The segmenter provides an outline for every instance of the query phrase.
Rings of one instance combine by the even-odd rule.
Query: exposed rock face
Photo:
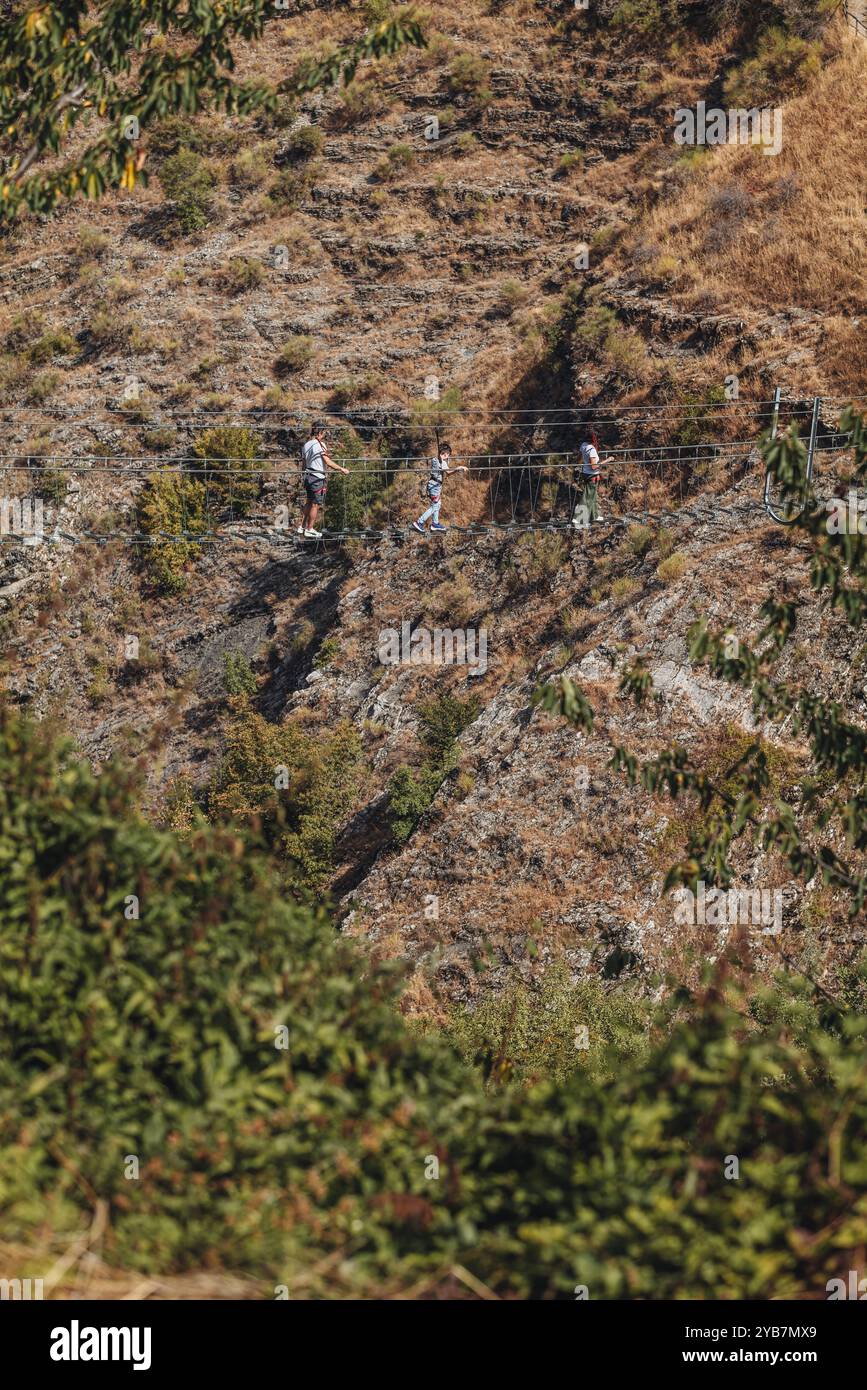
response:
[[[544,412],[580,401],[614,412],[641,394],[641,378],[613,368],[592,345],[576,364],[548,351],[564,290],[576,284],[575,250],[626,225],[669,175],[671,90],[659,56],[587,49],[578,76],[574,53],[551,47],[540,76],[542,26],[532,11],[523,20],[486,15],[481,38],[461,15],[439,19],[458,47],[487,63],[485,108],[450,90],[447,66],[409,57],[395,68],[378,107],[356,126],[340,124],[338,93],[312,95],[300,113],[326,130],[319,172],[293,211],[273,207],[223,167],[214,220],[197,238],[167,237],[161,186],[70,209],[9,239],[0,269],[4,332],[20,312],[66,328],[75,344],[54,359],[64,390],[37,406],[24,386],[6,389],[3,455],[74,463],[46,513],[42,543],[0,547],[0,616],[10,695],[39,717],[59,716],[97,764],[122,748],[141,754],[161,728],[159,755],[147,754],[154,805],[181,773],[203,787],[220,752],[226,709],[222,662],[227,651],[248,658],[259,677],[258,708],[274,722],[302,714],[314,731],[349,717],[363,736],[368,772],[362,795],[345,812],[333,884],[346,929],[418,964],[419,978],[461,1001],[564,956],[575,973],[650,976],[694,947],[717,950],[721,936],[678,929],[661,883],[684,838],[686,812],[631,788],[607,767],[612,741],[649,756],[673,737],[701,752],[754,727],[745,697],[691,668],[685,633],[699,613],[750,636],[763,598],[786,587],[804,599],[798,645],[789,659],[814,689],[832,691],[857,718],[865,715],[863,656],[805,592],[802,552],[760,510],[761,468],[747,441],[728,476],[676,499],[660,490],[647,505],[668,519],[685,566],[679,578],[660,579],[658,553],[634,554],[619,524],[586,536],[542,534],[525,553],[520,536],[395,540],[307,550],[273,530],[265,503],[287,495],[283,479],[194,566],[183,598],[154,600],[129,547],[73,548],[67,534],[129,527],[141,472],[137,461],[189,455],[204,424],[203,394],[217,393],[216,412],[262,404],[262,390],[276,386],[275,356],[288,335],[309,335],[314,350],[271,417],[254,420],[269,462],[295,458],[300,427],[349,378],[345,415],[368,439],[417,413],[427,377],[474,408],[514,406]],[[808,397],[801,380],[822,381],[822,316],[795,305],[757,314],[686,308],[627,273],[602,276],[593,258],[580,289],[597,292],[658,363],[703,384],[709,355],[726,354],[767,393],[776,384]],[[418,701],[442,691],[481,697],[481,711],[460,739],[460,759],[405,845],[393,845],[385,789],[396,767],[420,765]],[[768,859],[742,853],[739,883],[773,885],[785,894],[785,950],[833,969],[855,945],[836,913],[805,926],[805,896]],[[487,632],[486,668],[379,664],[379,634],[403,624]],[[575,448],[574,429],[543,422],[522,437],[483,414],[453,423],[459,449]],[[582,684],[598,713],[595,733],[581,737],[532,707],[533,691],[558,671]],[[619,672],[640,652],[650,670],[659,701],[641,712],[618,693]],[[262,263],[263,280],[232,298],[213,274],[236,255]],[[134,376],[148,404],[145,421],[120,412],[123,389]],[[682,76],[687,91],[713,85],[730,55],[710,54],[707,71]],[[131,668],[123,652],[127,634],[146,639],[154,654],[149,667]],[[99,342],[93,318],[106,307],[131,332]],[[456,491],[451,518],[482,515],[480,500]],[[780,942],[756,939],[757,968],[771,969]],[[285,132],[265,132],[275,142],[269,177],[288,160]],[[383,173],[381,163],[401,143],[413,152],[405,167]],[[168,454],[145,442],[149,428],[175,430]],[[252,147],[264,132],[232,123],[231,140]],[[105,237],[89,261],[77,243],[82,230]],[[272,77],[284,75],[286,51],[266,49]],[[415,423],[412,447],[430,447],[430,431]],[[439,114],[441,139],[425,140],[427,118]],[[333,659],[313,664],[326,639]],[[395,509],[408,521],[416,495]],[[275,248],[292,252],[278,270]]]
[[[33,625],[38,601],[21,590],[11,647],[22,658],[9,687],[40,716],[62,707],[84,751],[100,762],[121,744],[144,748],[154,726],[176,706],[151,774],[155,797],[182,770],[202,784],[219,751],[224,652],[244,653],[262,676],[256,703],[277,721],[302,714],[312,729],[349,717],[362,733],[369,770],[361,796],[346,812],[333,888],[343,900],[344,930],[363,935],[380,951],[406,956],[435,991],[463,1001],[564,957],[575,973],[650,977],[700,947],[712,955],[726,932],[677,926],[663,877],[683,842],[689,814],[684,807],[631,788],[607,766],[613,742],[647,757],[673,739],[703,754],[754,728],[747,698],[689,665],[686,631],[700,613],[748,638],[758,629],[757,609],[766,595],[801,587],[802,557],[789,536],[768,524],[758,500],[761,474],[756,470],[722,498],[704,500],[672,527],[684,573],[667,585],[658,578],[654,553],[639,559],[625,543],[622,525],[560,540],[560,559],[531,576],[515,575],[515,538],[381,541],[366,548],[305,552],[286,543],[279,557],[243,538],[256,529],[255,517],[234,527],[237,545],[212,550],[193,572],[185,599],[151,606],[147,635],[161,656],[159,671],[127,685],[121,653],[116,654],[117,689],[107,704],[91,707],[84,686],[82,651],[88,645],[74,604],[40,630]],[[421,765],[417,703],[444,691],[481,697],[480,713],[460,738],[460,757],[406,845],[391,844],[385,788],[398,764]],[[828,688],[863,710],[863,675],[852,661],[846,631],[806,603],[795,657],[816,689]],[[486,630],[486,667],[379,664],[382,631],[402,625]],[[783,937],[755,935],[756,968],[771,970],[782,946],[790,956],[818,948],[801,917],[804,895],[769,858],[736,852],[740,885],[773,888],[785,896]],[[581,735],[534,708],[531,696],[541,682],[560,672],[582,685],[598,714],[593,735]],[[122,637],[112,605],[130,582],[130,557],[121,549],[92,574],[87,594],[87,626],[103,625]],[[640,653],[652,673],[657,700],[641,711],[617,692],[619,672]],[[848,928],[819,943],[828,968],[848,958],[854,946]],[[458,578],[463,588],[461,615],[436,608],[436,585]],[[312,659],[327,637],[334,658],[319,668]],[[780,744],[797,763],[800,749]]]

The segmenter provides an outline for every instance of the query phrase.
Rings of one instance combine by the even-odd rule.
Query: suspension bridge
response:
[[[184,452],[112,454],[0,454],[0,508],[23,498],[53,497],[54,520],[38,535],[15,534],[0,513],[0,542],[8,545],[125,543],[138,546],[185,542],[197,545],[263,543],[277,547],[315,547],[352,540],[419,538],[410,525],[424,506],[431,453],[394,452],[392,443],[404,434],[414,439],[430,430],[399,408],[363,406],[341,412],[307,405],[293,412],[231,411],[167,414],[149,422],[202,442],[215,427],[239,427],[262,444],[255,456],[205,457],[200,447]],[[774,500],[770,475],[760,475],[758,439],[794,425],[806,443],[808,459],[805,489],[814,488],[822,459],[845,454],[849,438],[838,422],[846,401],[839,398],[785,399],[778,389],[769,401],[711,401],[598,409],[554,406],[529,409],[445,408],[436,415],[440,428],[465,439],[484,435],[503,444],[484,453],[453,449],[453,463],[465,463],[468,473],[448,479],[443,499],[450,531],[464,536],[572,529],[580,482],[577,443],[588,424],[599,434],[604,459],[605,527],[647,522],[661,524],[706,516],[708,504],[744,478],[756,475],[756,496],[735,502],[732,509],[790,525],[800,512]],[[350,469],[348,475],[330,474],[321,539],[308,539],[297,533],[303,491],[297,448],[311,418],[325,419],[337,437],[332,454]],[[143,531],[137,501],[149,481],[167,474],[200,485],[196,490],[179,489],[179,524],[172,529]],[[387,451],[342,453],[341,431],[351,427],[355,441],[391,442]],[[112,420],[138,419],[142,410],[130,407],[108,412]],[[571,441],[571,448],[531,447],[554,437]]]

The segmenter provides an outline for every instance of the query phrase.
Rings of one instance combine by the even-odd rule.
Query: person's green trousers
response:
[[[580,505],[587,510],[584,514],[589,522],[597,520],[598,516],[598,483],[588,481],[583,484],[580,497]]]

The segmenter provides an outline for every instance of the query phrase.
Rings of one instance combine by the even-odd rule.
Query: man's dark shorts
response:
[[[327,488],[327,483],[325,479],[310,475],[305,475],[303,480],[306,494],[306,499],[308,503],[314,503],[320,506],[324,504]]]

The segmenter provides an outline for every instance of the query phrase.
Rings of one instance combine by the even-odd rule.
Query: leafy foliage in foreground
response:
[[[147,151],[138,144],[139,134],[178,112],[195,113],[206,107],[236,116],[260,109],[275,110],[281,98],[351,81],[360,61],[391,55],[407,44],[425,46],[419,23],[409,10],[376,24],[355,42],[304,64],[275,89],[262,82],[239,82],[234,75],[236,46],[262,38],[267,23],[282,17],[270,0],[227,0],[216,7],[211,0],[137,0],[55,0],[50,4],[33,2],[0,24],[0,154],[4,159],[4,176],[0,181],[0,222],[26,207],[40,215],[51,211],[61,200],[80,194],[97,198],[111,185],[131,190],[138,181],[147,182]],[[85,128],[98,116],[97,134],[88,133],[76,154],[56,167],[45,168],[52,156],[62,155],[68,136]],[[203,225],[188,205],[184,215]]]
[[[594,1297],[823,1297],[827,1280],[855,1267],[867,1237],[867,1019],[841,1010],[820,1011],[807,989],[760,997],[747,1012],[733,984],[721,978],[699,996],[675,995],[638,1062],[613,1067],[603,1084],[583,1065],[556,1081],[490,1090],[441,1038],[414,1034],[400,1018],[396,975],[371,965],[323,916],[292,903],[240,834],[192,825],[184,841],[141,820],[135,778],[115,765],[96,775],[48,736],[7,711],[0,713],[0,1196],[6,1238],[25,1240],[41,1230],[70,1233],[90,1223],[97,1199],[109,1204],[105,1256],[145,1270],[224,1265],[257,1276],[266,1298],[282,1283],[296,1296],[467,1290],[449,1273],[458,1265],[502,1295],[570,1298],[579,1283]],[[740,1159],[739,1180],[723,1177],[727,1154]],[[130,894],[139,898],[139,918],[128,918]],[[140,1161],[139,1178],[127,1177],[132,1155]],[[590,1018],[590,1046],[600,1046]]]

